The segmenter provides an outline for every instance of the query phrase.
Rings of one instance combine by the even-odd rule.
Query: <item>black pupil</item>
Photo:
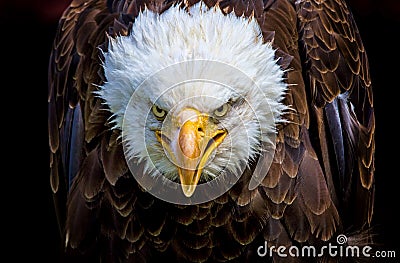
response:
[[[224,108],[224,106],[222,106],[217,109],[218,112],[222,112]]]

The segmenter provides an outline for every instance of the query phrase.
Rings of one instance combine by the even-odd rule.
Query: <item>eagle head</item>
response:
[[[217,178],[224,178],[224,181],[235,182],[251,161],[255,161],[263,150],[263,145],[275,145],[276,124],[283,121],[282,114],[289,108],[281,102],[287,88],[284,79],[284,70],[278,65],[274,50],[270,42],[265,42],[258,24],[254,18],[238,17],[234,14],[225,14],[217,7],[209,9],[200,3],[184,10],[178,6],[172,7],[160,15],[146,9],[140,13],[127,36],[110,37],[108,49],[103,52],[104,58],[103,68],[106,80],[96,93],[102,98],[112,113],[113,129],[121,129],[126,159],[128,163],[141,164],[143,168],[141,178],[155,178],[161,175],[164,179],[180,184],[183,195],[190,198],[201,184],[210,182]]]

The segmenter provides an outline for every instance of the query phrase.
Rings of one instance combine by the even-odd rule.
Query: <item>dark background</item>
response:
[[[11,144],[10,149],[3,150],[5,154],[3,165],[2,192],[7,194],[2,203],[2,217],[11,221],[3,224],[4,233],[10,233],[8,240],[9,249],[4,250],[5,254],[17,258],[25,257],[43,262],[54,262],[59,248],[59,242],[50,192],[48,167],[47,98],[47,66],[52,42],[56,29],[58,18],[70,1],[62,0],[0,0],[0,40],[1,88],[3,92],[1,97],[2,115],[3,145]],[[398,227],[396,215],[400,206],[399,199],[400,187],[397,183],[400,176],[400,171],[397,167],[399,163],[397,118],[399,102],[398,91],[400,87],[400,77],[399,56],[400,42],[395,40],[400,37],[400,0],[350,0],[349,4],[359,27],[369,59],[374,90],[374,105],[376,113],[376,194],[374,225],[379,235],[377,239],[382,245],[381,250],[396,250],[397,261],[400,257],[399,244],[397,240]]]

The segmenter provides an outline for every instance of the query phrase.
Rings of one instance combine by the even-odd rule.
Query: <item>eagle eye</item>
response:
[[[166,116],[166,111],[162,109],[156,105],[153,105],[152,108],[152,112],[157,119],[157,120],[162,121]]]
[[[228,111],[229,107],[228,109],[228,103],[227,103],[225,104],[224,104],[215,110],[214,113],[217,117],[221,117],[225,116]]]

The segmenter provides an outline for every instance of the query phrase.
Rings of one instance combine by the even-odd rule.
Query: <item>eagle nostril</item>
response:
[[[205,135],[204,129],[202,127],[198,127],[197,130],[199,136],[204,137]]]

